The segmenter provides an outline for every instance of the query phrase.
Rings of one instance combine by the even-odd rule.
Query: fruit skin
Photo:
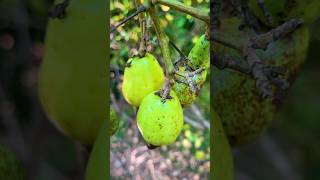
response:
[[[21,162],[17,159],[14,153],[9,150],[9,149],[2,145],[0,145],[0,179],[7,180],[25,180],[26,178],[25,171],[22,166]]]
[[[67,16],[63,19],[50,19],[48,25],[45,42],[46,46],[44,58],[39,74],[39,81],[38,88],[41,102],[46,113],[51,121],[65,134],[85,144],[90,145],[93,143],[104,120],[108,119],[105,107],[107,107],[107,64],[106,57],[108,57],[107,46],[108,42],[106,42],[107,37],[105,30],[107,27],[105,19],[107,15],[107,2],[100,0],[94,0],[89,2],[83,1],[71,1],[67,9]]]
[[[168,145],[174,142],[180,133],[183,125],[183,111],[179,100],[174,91],[170,90],[170,95],[173,99],[166,99],[163,103],[160,97],[153,92],[144,98],[139,108],[137,115],[137,122],[139,130],[145,141],[151,145],[158,146],[164,145]]]
[[[211,68],[211,81],[212,85],[211,92],[211,99],[213,103],[213,107],[221,118],[227,136],[232,146],[239,146],[251,142],[265,130],[269,126],[278,110],[282,104],[288,91],[276,90],[274,98],[270,100],[262,99],[256,88],[254,80],[246,75],[229,69],[220,70],[215,67]],[[283,39],[269,45],[266,51],[259,50],[258,55],[263,61],[270,65],[278,67],[285,67],[287,70],[285,77],[292,85],[300,69],[305,60],[309,39],[309,31],[306,27],[302,27],[292,34]],[[237,18],[221,20],[221,31],[232,34],[240,39],[247,39],[254,32],[244,31],[237,31],[240,22]],[[239,53],[231,49],[216,44],[215,49],[221,53],[230,55],[243,62],[245,61]]]
[[[193,103],[198,96],[199,94],[199,90],[194,92],[195,91],[192,91],[190,86],[181,82],[186,82],[186,78],[185,78],[179,75],[186,75],[184,74],[192,72],[185,69],[187,68],[180,66],[178,70],[178,74],[175,75],[175,79],[177,80],[172,87],[179,99],[182,106],[183,107],[185,107]],[[204,70],[204,71],[198,74],[196,74],[192,77],[192,81],[201,88],[203,85],[206,79],[207,74],[207,70]]]
[[[164,82],[164,73],[161,67],[156,59],[152,54],[146,53],[145,57],[140,58],[136,57],[129,59],[127,63],[128,67],[125,68],[124,74],[124,78],[122,86],[122,91],[123,95],[128,103],[136,107],[138,107],[145,96],[152,92],[161,88]]]
[[[210,158],[211,156],[211,170],[209,171],[213,172],[213,180],[234,180],[234,172],[233,157],[231,151],[230,145],[228,141],[221,123],[221,120],[213,108],[211,108],[211,116],[212,138],[213,136],[212,144],[213,142]]]
[[[309,25],[313,22],[319,17],[320,17],[320,1],[318,0],[267,0],[269,1],[264,1],[265,4],[273,18],[273,22],[272,26],[276,26],[283,23],[288,20],[294,18],[301,18],[304,20],[305,24]],[[249,0],[249,6],[252,10],[255,15],[262,21],[267,24],[267,19],[264,15],[262,11],[258,6],[256,0]]]
[[[191,61],[188,61],[188,65],[194,69],[195,70],[201,68],[201,67],[206,69],[209,67],[210,63],[209,48],[210,50],[210,43],[206,37],[206,35],[202,35],[188,54],[188,59]]]
[[[119,120],[115,111],[113,107],[110,106],[110,113],[109,124],[110,122],[109,132],[110,136],[114,135],[117,130],[119,126]]]
[[[191,50],[188,56],[188,60],[187,64],[188,68],[182,65],[176,67],[178,70],[178,74],[175,75],[176,82],[173,87],[173,89],[176,93],[179,99],[182,106],[183,107],[185,107],[193,103],[194,101],[197,97],[199,93],[200,88],[202,87],[206,79],[207,74],[207,70],[210,64],[209,52],[210,44],[208,40],[205,35],[202,35]],[[192,72],[190,69],[196,70],[200,68],[202,68],[205,70],[200,73],[194,75],[191,80],[193,84],[199,87],[199,90],[195,91],[192,91],[191,87],[185,83],[182,82],[188,82],[186,81],[188,80],[180,75],[185,75]]]
[[[90,155],[86,169],[86,173],[85,174],[86,180],[105,180],[109,178],[109,173],[108,169],[109,157],[107,149],[109,140],[109,132],[107,127],[108,125],[106,120],[100,130],[96,140],[93,146],[93,148]]]

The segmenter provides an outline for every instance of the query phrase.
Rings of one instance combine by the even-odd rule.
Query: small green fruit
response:
[[[170,93],[171,99],[167,99],[164,101],[154,92],[153,92],[144,98],[139,108],[137,115],[137,119],[138,127],[145,141],[151,145],[156,146],[167,145],[173,143],[179,135],[183,125],[183,111],[179,100],[174,91],[171,90]]]
[[[191,50],[188,56],[188,58],[190,61],[188,63],[189,66],[196,70],[197,69],[201,68],[201,67],[206,69],[209,67],[210,63],[209,48],[210,50],[210,43],[206,37],[206,35],[202,35]]]
[[[156,59],[152,54],[146,53],[145,57],[139,58],[140,57],[135,57],[128,60],[127,65],[124,72],[124,78],[122,86],[122,91],[123,95],[128,103],[136,107],[138,107],[145,96],[146,96],[152,92],[161,88],[164,82],[164,73],[161,67]]]

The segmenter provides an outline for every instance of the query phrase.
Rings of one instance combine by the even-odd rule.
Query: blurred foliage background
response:
[[[45,32],[47,23],[47,12],[52,0],[0,0],[0,154],[0,171],[11,169],[17,177],[35,180],[83,180],[85,161],[83,157],[84,148],[80,144],[62,135],[48,120],[43,112],[38,100],[37,89],[37,73],[43,57]],[[320,43],[320,19],[311,27],[312,35],[307,61],[289,94],[287,102],[278,115],[271,128],[255,142],[241,148],[234,150],[237,180],[265,180],[302,179],[311,180],[320,179],[320,145],[318,141],[320,137],[320,104],[320,55],[319,51]],[[159,150],[145,152],[146,148],[136,128],[134,116],[134,109],[124,102],[119,90],[124,62],[130,57],[130,50],[138,47],[139,29],[137,20],[129,23],[117,31],[111,43],[111,66],[110,81],[112,89],[111,99],[113,105],[118,111],[121,118],[121,125],[119,131],[111,140],[111,173],[115,180],[136,175],[136,178],[148,177],[151,172],[160,172],[163,178],[190,179],[206,179],[209,168],[209,134],[207,126],[209,114],[208,96],[209,92],[208,84],[204,87],[198,100],[195,105],[187,109],[184,130],[175,144]],[[201,23],[190,17],[171,10],[162,12],[160,19],[166,24],[166,31],[173,42],[187,54],[194,42],[203,32]],[[111,1],[112,13],[111,26],[134,11],[132,1]],[[205,7],[207,2],[203,0],[195,1],[185,1],[195,6]],[[4,173],[0,173],[0,179],[9,179]],[[155,54],[159,57],[160,53],[159,49],[155,48]],[[173,50],[173,55],[177,60],[178,56]],[[152,39],[155,44],[157,39]]]
[[[210,98],[210,89],[209,80],[202,89],[198,100],[192,105],[184,110],[184,118],[185,124],[180,136],[174,144],[153,150],[147,150],[145,142],[140,134],[136,124],[135,109],[124,100],[121,93],[121,85],[125,63],[132,55],[138,51],[140,39],[140,30],[138,18],[136,18],[125,25],[117,29],[115,33],[110,34],[111,44],[110,43],[111,53],[111,72],[110,76],[112,89],[111,94],[112,105],[118,113],[120,118],[120,127],[118,131],[111,139],[111,174],[113,179],[208,179],[210,167],[210,128],[209,118],[210,108],[209,104]],[[159,19],[166,33],[172,42],[178,46],[186,56],[193,46],[195,41],[205,32],[206,28],[205,24],[194,18],[171,9],[165,6],[158,6],[159,14]],[[113,0],[110,4],[111,14],[110,25],[114,26],[129,15],[135,11],[134,1],[125,0],[117,1]],[[157,44],[157,38],[152,26],[152,22],[148,19],[149,42],[150,42],[149,48],[163,66],[161,54],[161,50]],[[184,0],[183,2],[189,5],[202,9],[209,9],[209,0]],[[171,52],[173,61],[177,61],[180,55],[171,47]]]

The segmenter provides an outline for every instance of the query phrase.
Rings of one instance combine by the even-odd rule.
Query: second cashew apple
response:
[[[161,97],[154,92],[150,93],[149,95],[144,98],[139,108],[137,115],[137,121],[138,127],[145,141],[151,145],[155,146],[168,145],[174,142],[180,133],[183,125],[183,111],[179,100],[174,91],[171,90],[170,93],[171,98],[162,101]]]
[[[173,84],[173,89],[176,93],[179,99],[182,106],[185,107],[191,104],[197,97],[199,93],[199,89],[192,90],[190,86],[186,83],[188,83],[186,78],[181,76],[182,75],[187,75],[185,74],[190,73],[192,72],[185,69],[187,68],[180,66],[178,71],[176,75],[175,76],[176,81],[174,85]],[[207,71],[205,70],[204,69],[201,73],[193,75],[190,80],[196,87],[196,88],[200,88],[204,83],[206,79]]]
[[[176,82],[173,87],[173,90],[176,92],[182,106],[185,107],[191,104],[197,97],[199,93],[200,89],[204,83],[206,79],[207,73],[207,69],[210,63],[209,52],[210,44],[208,40],[205,35],[202,35],[192,48],[188,56],[187,67],[181,65],[177,67],[178,71],[175,76]],[[203,71],[199,73],[192,75],[189,80],[185,76],[193,72],[189,69],[197,70],[203,67]],[[195,87],[191,87],[190,85],[191,84]]]
[[[189,59],[188,65],[194,69],[195,70],[200,68],[204,68],[205,69],[209,68],[210,62],[210,58],[209,53],[210,43],[207,38],[206,35],[202,35],[195,44],[188,55],[188,59]]]

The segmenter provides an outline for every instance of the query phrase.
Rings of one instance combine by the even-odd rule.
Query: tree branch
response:
[[[273,21],[272,15],[271,14],[266,6],[264,2],[264,0],[256,0],[257,2],[257,4],[262,11],[264,15],[267,19],[267,23],[270,25],[272,25]]]
[[[171,57],[169,46],[169,39],[163,30],[163,28],[160,23],[159,19],[159,16],[155,7],[154,4],[150,3],[150,1],[146,0],[146,2],[149,6],[147,11],[150,16],[153,23],[153,26],[156,32],[157,36],[160,46],[165,67],[166,78],[166,82],[163,87],[161,91],[161,96],[163,100],[168,98],[170,95],[170,82],[173,78],[174,68],[174,66],[172,62]]]
[[[185,4],[175,0],[153,0],[151,1],[155,4],[159,4],[167,6],[172,8],[176,10],[190,15],[207,23],[208,25],[210,22],[210,20],[209,11],[205,12],[202,10],[189,6],[185,5]]]
[[[253,37],[248,40],[244,42],[239,41],[236,37],[231,37],[224,33],[219,31],[214,31],[213,34],[212,40],[223,45],[231,48],[236,50],[241,53],[248,64],[250,71],[251,76],[255,79],[257,88],[264,98],[271,98],[273,95],[272,85],[282,89],[285,89],[289,87],[289,83],[280,76],[284,75],[285,70],[281,69],[277,67],[272,67],[268,66],[263,62],[260,59],[257,55],[256,50],[261,49],[265,50],[270,43],[278,40],[293,32],[303,24],[303,20],[299,19],[292,19],[266,33]],[[213,60],[213,64],[219,68],[226,66],[237,71],[244,72],[244,70],[234,61],[231,62],[230,59],[227,61],[220,58],[216,55]]]
[[[139,53],[140,57],[146,56],[145,55],[147,47],[147,27],[145,18],[145,14],[143,13],[139,13],[139,20],[141,31],[141,36],[140,40]],[[142,4],[140,0],[135,0],[135,5],[137,9],[138,11],[139,9],[139,7],[143,5]]]
[[[157,11],[154,5],[152,4],[151,4],[147,11],[149,14],[153,23],[154,28],[156,32],[159,43],[164,61],[165,65],[166,75],[168,78],[173,72],[174,68],[171,58],[169,47],[169,39],[166,34],[165,34],[158,18],[159,18]]]
[[[126,23],[133,18],[139,14],[146,11],[148,9],[144,6],[142,5],[138,7],[136,12],[135,12],[126,18],[114,27],[111,28],[111,32],[115,31],[117,28]]]

